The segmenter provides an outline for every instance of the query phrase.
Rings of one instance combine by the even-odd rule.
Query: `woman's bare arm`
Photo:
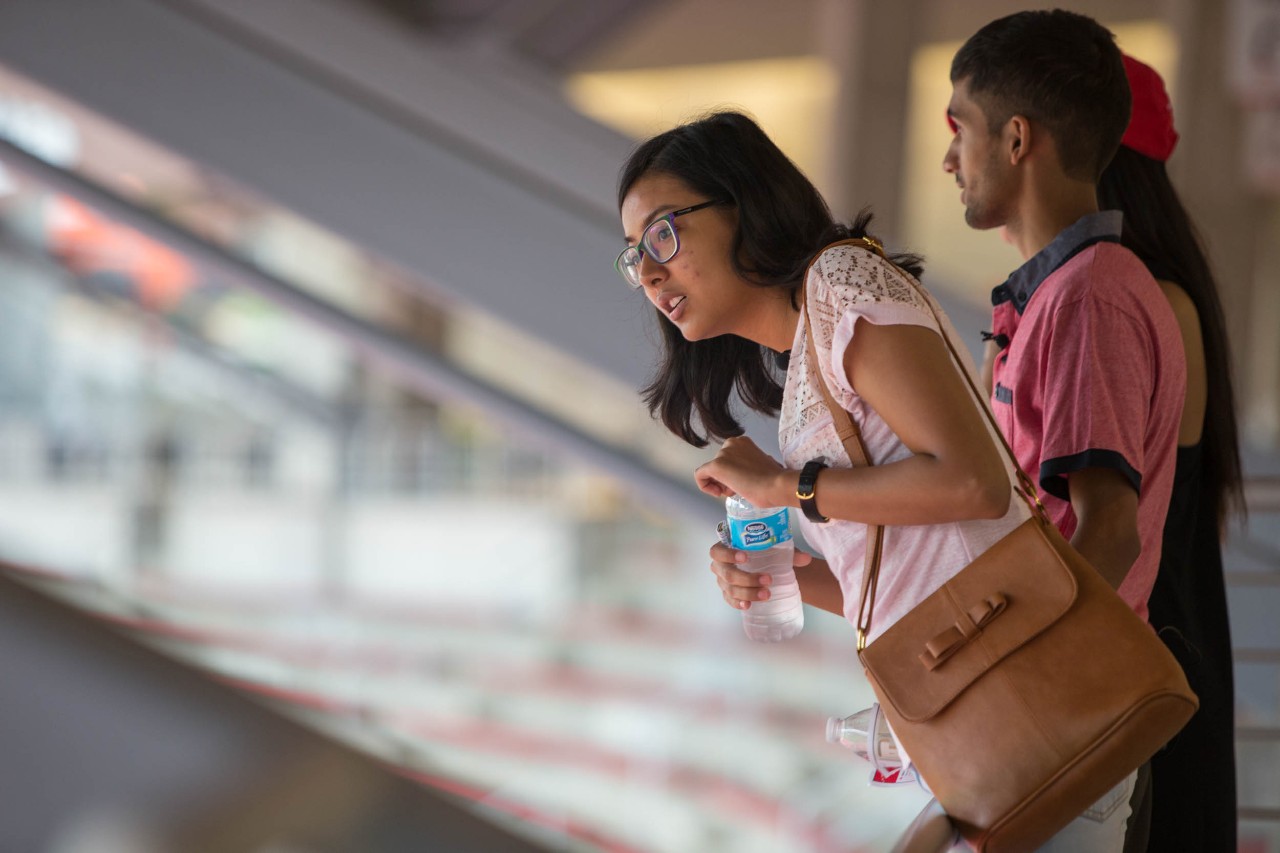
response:
[[[910,325],[876,325],[861,319],[842,362],[855,390],[884,420],[913,454],[902,460],[869,468],[829,469],[820,473],[815,494],[818,508],[827,517],[873,524],[902,525],[940,523],[979,518],[998,518],[1007,512],[1012,488],[1001,458],[966,381],[961,377],[942,338],[932,329]],[[698,487],[716,496],[739,493],[758,506],[797,506],[798,471],[785,469],[746,438],[728,439],[714,459],[697,470]]]

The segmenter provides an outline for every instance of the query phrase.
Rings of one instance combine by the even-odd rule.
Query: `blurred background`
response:
[[[218,702],[177,672],[266,710],[244,727],[289,724],[461,809],[451,820],[473,819],[548,849],[627,851],[873,851],[886,849],[928,798],[921,791],[869,789],[865,765],[823,740],[823,722],[872,703],[845,622],[811,610],[802,637],[774,648],[748,642],[708,573],[706,551],[724,507],[695,491],[690,471],[706,458],[653,423],[636,397],[657,352],[654,312],[610,268],[622,242],[613,195],[617,170],[636,141],[718,105],[753,113],[846,218],[870,204],[885,242],[926,255],[926,280],[976,351],[991,291],[1020,261],[998,235],[967,230],[953,180],[942,172],[951,54],[983,22],[1039,3],[969,0],[111,0],[6,0],[0,6],[0,554],[6,576],[161,656],[144,664],[107,653],[110,641],[13,627],[0,650],[0,747],[8,757],[0,787],[28,807],[0,809],[0,849],[62,852],[145,849],[142,838],[176,837],[186,812],[155,794],[191,780],[170,765]],[[1182,140],[1168,166],[1209,247],[1226,309],[1244,436],[1251,522],[1229,531],[1227,571],[1236,655],[1241,851],[1280,851],[1280,271],[1280,6],[1267,0],[1101,0],[1058,4],[1096,17],[1167,80]],[[123,703],[132,666],[159,667],[144,696],[190,690],[188,734],[95,772],[91,745],[113,735],[148,740],[148,716]],[[212,849],[341,850],[280,827]],[[776,448],[772,425],[749,417],[751,435]]]

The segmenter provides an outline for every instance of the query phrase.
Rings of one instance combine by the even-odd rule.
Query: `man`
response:
[[[968,224],[975,229],[1003,228],[1026,262],[993,292],[992,407],[1023,469],[1039,483],[1047,510],[1062,532],[1140,616],[1147,619],[1147,603],[1159,565],[1162,531],[1172,488],[1186,369],[1178,324],[1159,287],[1140,260],[1120,245],[1121,214],[1098,209],[1097,181],[1117,149],[1129,121],[1130,97],[1123,60],[1111,33],[1088,17],[1057,10],[1017,13],[983,27],[956,53],[951,70],[953,93],[947,113],[954,135],[942,167],[956,177]],[[1129,848],[1144,849],[1145,828],[1135,824],[1129,830]],[[1134,796],[1135,814],[1142,815],[1143,777]]]

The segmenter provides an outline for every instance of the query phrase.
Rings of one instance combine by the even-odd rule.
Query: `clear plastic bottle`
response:
[[[862,758],[872,763],[878,768],[891,769],[902,767],[897,746],[887,722],[877,704],[844,718],[830,717],[827,722],[826,735],[827,742],[839,744],[852,750]],[[874,758],[872,752],[872,744],[874,744]]]
[[[749,561],[739,567],[754,573],[767,573],[772,577],[769,600],[752,602],[750,608],[743,612],[743,627],[748,637],[758,642],[777,642],[789,639],[800,633],[804,623],[803,606],[793,567],[794,544],[791,537],[787,508],[756,508],[743,498],[737,495],[726,498],[726,512],[731,546],[749,553]]]

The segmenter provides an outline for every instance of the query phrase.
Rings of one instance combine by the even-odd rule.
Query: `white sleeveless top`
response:
[[[877,325],[911,324],[938,330],[938,324],[924,299],[928,298],[954,340],[959,339],[934,299],[915,287],[909,274],[877,255],[852,245],[827,248],[812,266],[806,283],[808,306],[820,368],[833,397],[849,412],[859,427],[871,463],[879,465],[907,458],[911,453],[879,415],[866,404],[849,383],[842,365],[859,317]],[[1012,492],[1009,509],[1002,519],[886,527],[875,609],[868,639],[873,639],[1030,515],[1025,503]],[[801,321],[792,347],[780,415],[779,442],[786,467],[797,469],[815,457],[824,457],[830,467],[853,467],[826,407],[818,380],[808,362],[805,324]],[[845,617],[855,625],[864,567],[867,527],[861,523],[834,519],[823,525],[798,516],[804,538],[826,558],[843,591]],[[970,356],[960,349],[964,369],[976,375]]]

